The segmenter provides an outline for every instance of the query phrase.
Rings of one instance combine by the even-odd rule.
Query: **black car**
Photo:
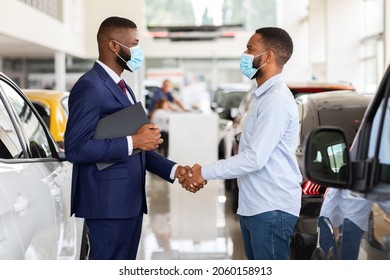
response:
[[[362,120],[367,107],[371,101],[371,96],[360,94],[354,91],[333,91],[327,92],[303,95],[296,98],[299,113],[300,129],[300,142],[296,152],[297,160],[302,174],[304,174],[304,168],[303,155],[305,139],[312,130],[324,126],[336,126],[340,127],[345,131],[348,145],[351,145]],[[315,249],[317,236],[317,219],[320,212],[324,194],[326,190],[326,185],[317,184],[305,178],[305,175],[301,184],[302,190],[302,201],[300,215],[296,225],[291,244],[291,259],[310,259],[313,251]]]

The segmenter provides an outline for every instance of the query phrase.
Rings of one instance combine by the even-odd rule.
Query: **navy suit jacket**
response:
[[[147,212],[145,189],[145,176],[147,170],[172,183],[170,173],[175,163],[152,151],[141,152],[131,156],[128,155],[128,146],[126,137],[120,137],[112,139],[98,140],[93,139],[98,120],[106,116],[131,105],[128,99],[123,93],[119,87],[99,64],[95,63],[92,69],[83,75],[76,83],[72,89],[69,98],[69,115],[65,135],[65,151],[67,160],[73,163],[71,213],[79,217],[94,219],[114,219],[132,218]],[[116,163],[100,171],[96,167],[96,162],[110,162],[115,161]],[[127,91],[132,92],[129,86]]]

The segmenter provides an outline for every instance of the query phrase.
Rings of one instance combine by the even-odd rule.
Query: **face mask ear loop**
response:
[[[261,69],[263,67],[267,64],[269,63],[266,62],[264,63],[257,68],[258,69],[254,68],[257,70]],[[268,52],[269,51],[265,51],[265,52],[259,54],[253,57],[255,58],[264,54]]]
[[[120,59],[126,63],[128,62],[122,58],[119,54],[120,53],[115,52]]]

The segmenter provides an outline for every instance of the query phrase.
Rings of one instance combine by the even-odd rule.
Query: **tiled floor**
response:
[[[200,259],[244,259],[243,249],[239,224],[233,209],[232,191],[226,191],[222,181],[209,182],[204,189],[195,194],[187,192],[177,183],[173,184],[168,183],[153,174],[147,174],[147,193],[149,212],[144,218],[143,231],[137,259],[151,260],[162,259],[167,260]]]
[[[228,259],[240,260],[245,259],[239,223],[234,210],[235,202],[233,191],[226,191],[223,181],[209,181],[205,188],[195,194],[187,192],[177,183],[171,184],[152,174],[147,174],[147,193],[149,213],[144,216],[143,230],[137,259],[142,260],[205,260]],[[388,255],[367,245],[366,238],[363,238],[358,259],[388,259]]]

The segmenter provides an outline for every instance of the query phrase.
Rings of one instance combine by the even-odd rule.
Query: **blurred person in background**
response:
[[[177,111],[174,105],[178,106],[181,110],[186,111],[188,111],[184,106],[182,102],[173,96],[172,89],[172,84],[170,80],[167,79],[163,81],[162,86],[161,88],[157,88],[154,92],[150,103],[150,107],[148,108],[149,112],[151,112],[156,104],[157,101],[161,99],[165,99],[165,100],[169,101],[169,109],[173,111]]]

